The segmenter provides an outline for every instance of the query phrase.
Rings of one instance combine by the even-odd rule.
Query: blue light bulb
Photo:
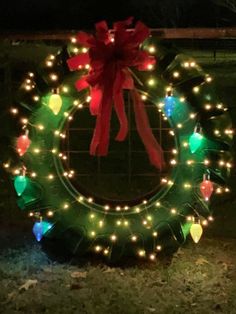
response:
[[[53,225],[51,223],[44,221],[38,221],[40,222],[35,222],[35,223],[32,230],[34,235],[36,239],[39,243],[44,235],[45,234],[51,229]]]
[[[170,95],[167,95],[164,100],[164,111],[167,117],[170,117],[172,114],[174,109],[175,103],[174,97]]]

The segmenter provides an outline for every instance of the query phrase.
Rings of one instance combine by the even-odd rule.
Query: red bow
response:
[[[146,52],[139,49],[140,44],[149,36],[149,29],[141,22],[137,22],[133,31],[125,29],[132,23],[132,17],[124,21],[114,23],[114,37],[112,38],[105,20],[96,24],[96,37],[84,32],[79,32],[77,36],[77,41],[84,46],[89,48],[89,52],[79,54],[67,60],[70,70],[77,70],[83,68],[86,64],[90,64],[90,70],[88,74],[79,79],[76,83],[76,88],[80,91],[88,87],[91,87],[91,94],[90,110],[91,114],[97,116],[96,125],[90,147],[90,155],[106,156],[108,152],[110,125],[110,121],[113,101],[116,113],[120,123],[120,129],[116,137],[116,141],[123,141],[126,137],[128,130],[128,123],[124,104],[123,93],[123,89],[130,90],[133,100],[137,129],[140,136],[148,153],[150,162],[160,170],[164,164],[163,152],[151,131],[144,105],[138,92],[135,88],[132,74],[129,67],[134,67],[139,70],[147,70],[149,66],[155,64],[155,59]]]

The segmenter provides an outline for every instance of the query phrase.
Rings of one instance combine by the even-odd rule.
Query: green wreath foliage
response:
[[[88,92],[76,92],[74,85],[79,75],[83,75],[86,70],[82,70],[78,73],[70,73],[65,62],[70,56],[85,49],[72,43],[60,50],[57,55],[48,56],[33,74],[27,74],[19,90],[17,99],[20,106],[26,106],[31,109],[28,121],[24,126],[29,130],[30,147],[20,159],[26,167],[27,184],[25,190],[17,200],[19,207],[29,212],[37,221],[39,217],[53,225],[44,235],[44,241],[50,239],[64,245],[74,253],[81,255],[91,251],[101,254],[112,261],[124,256],[133,255],[153,260],[161,250],[174,250],[184,243],[194,219],[204,226],[211,218],[212,210],[199,189],[205,174],[214,185],[214,195],[226,189],[226,180],[230,171],[232,157],[231,150],[232,141],[231,122],[227,107],[218,99],[214,89],[214,82],[191,57],[186,56],[173,48],[168,48],[153,35],[144,44],[143,49],[149,49],[157,59],[157,65],[152,71],[142,72],[135,72],[137,86],[144,99],[156,106],[156,111],[163,113],[163,119],[167,120],[172,130],[170,136],[174,143],[171,170],[167,177],[162,179],[161,188],[148,198],[135,205],[117,206],[100,203],[76,189],[73,183],[73,173],[66,166],[61,144],[68,124],[75,114],[82,115],[83,110],[88,110]],[[48,106],[53,87],[59,89],[63,104],[60,111],[56,116]],[[189,139],[194,132],[201,132],[201,146],[193,153],[190,149]],[[168,89],[172,93],[173,111],[168,118],[165,114],[165,100]],[[56,80],[51,76],[56,74]],[[156,120],[154,115],[151,119]]]

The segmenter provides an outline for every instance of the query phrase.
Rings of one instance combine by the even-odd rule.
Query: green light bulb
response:
[[[189,140],[189,144],[191,153],[195,153],[201,145],[202,143],[203,137],[200,133],[196,132],[195,132],[190,136]]]
[[[25,189],[27,184],[27,180],[25,176],[23,175],[19,175],[21,176],[16,176],[15,180],[14,181],[14,186],[18,196],[21,196]]]

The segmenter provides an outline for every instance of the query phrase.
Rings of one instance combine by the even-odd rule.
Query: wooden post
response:
[[[159,37],[161,39],[232,39],[236,38],[236,27],[231,28],[169,28],[151,29],[152,34]],[[36,40],[52,41],[57,40],[62,41],[69,40],[72,36],[78,32],[78,30],[66,30],[64,31],[54,31],[44,32],[40,31],[30,32],[1,32],[0,36],[0,40],[5,40],[5,39],[18,41],[17,40],[35,41]]]

